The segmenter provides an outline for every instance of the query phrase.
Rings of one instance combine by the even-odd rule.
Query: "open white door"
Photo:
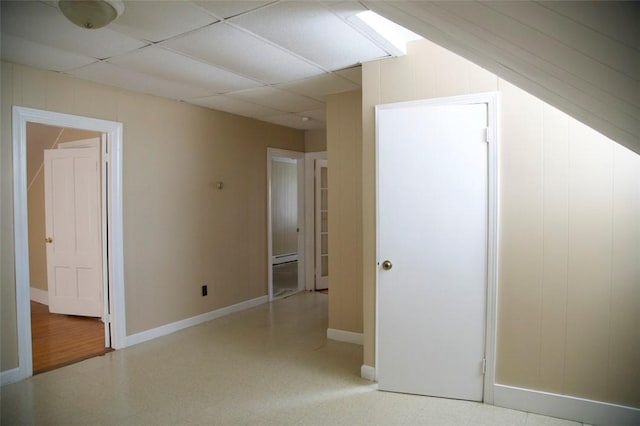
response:
[[[315,160],[315,217],[316,221],[315,228],[315,289],[318,290],[328,289],[329,284],[328,281],[329,268],[328,261],[328,171],[327,160]]]
[[[378,235],[379,239],[377,376],[381,390],[481,401],[483,397],[483,363],[485,355],[485,320],[487,277],[488,181],[487,105],[481,103],[461,105],[435,105],[413,102],[377,107],[378,176]]]
[[[47,270],[49,294],[49,310],[53,313],[98,317],[102,317],[103,309],[102,240],[100,199],[100,150],[91,148],[45,150],[44,170],[45,174],[45,223],[47,239]]]

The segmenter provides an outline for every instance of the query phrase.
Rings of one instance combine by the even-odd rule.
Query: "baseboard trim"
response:
[[[368,380],[374,382],[376,381],[376,371],[375,367],[363,364],[361,367],[361,377],[366,380]]]
[[[359,333],[341,330],[328,328],[327,331],[327,338],[333,340],[350,343],[354,344],[363,345],[363,334]]]
[[[126,338],[127,346],[131,346],[173,333],[186,328],[206,322],[210,321],[217,318],[248,309],[264,304],[268,302],[268,296],[265,295],[260,297],[242,302],[179,321],[131,335]]]
[[[48,291],[42,290],[34,287],[30,287],[30,300],[38,303],[43,304],[48,306]]]
[[[275,265],[292,262],[298,260],[298,254],[296,253],[291,253],[293,254],[288,254],[276,256],[273,256],[272,260],[272,264]]]
[[[0,373],[0,386],[2,386],[17,382],[23,378],[21,374],[20,368],[15,368],[13,369],[4,371]]]
[[[494,405],[555,417],[591,424],[608,424],[620,426],[630,426],[640,424],[640,409],[591,400],[504,385],[496,384],[494,388]]]

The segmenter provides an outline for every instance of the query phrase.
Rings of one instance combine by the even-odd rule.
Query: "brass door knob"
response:
[[[46,237],[45,240],[46,243],[52,243],[53,241],[54,240],[50,237]]]
[[[391,261],[387,260],[386,260],[382,263],[382,267],[384,270],[388,270],[392,269],[393,265]]]

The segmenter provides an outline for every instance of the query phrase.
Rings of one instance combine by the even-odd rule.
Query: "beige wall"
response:
[[[298,236],[297,229],[298,225],[297,174],[297,164],[294,162],[286,162],[273,160],[271,168],[272,220],[272,254],[275,256],[286,254],[297,253]]]
[[[640,368],[636,365],[640,355],[640,195],[640,157],[505,81],[428,41],[410,43],[408,56],[363,64],[363,244],[365,364],[375,365],[375,203],[374,104],[499,90],[501,102],[500,188],[500,232],[497,379],[498,383],[640,407]]]
[[[266,222],[267,194],[266,171],[267,146],[304,152],[304,132],[168,100],[121,90],[26,67],[2,63],[2,138],[0,146],[2,169],[0,216],[1,246],[1,317],[2,371],[17,367],[17,349],[11,172],[11,106],[17,105],[123,122],[124,128],[124,232],[126,327],[128,335],[267,294],[267,271]],[[209,296],[200,297],[201,284],[209,285]],[[215,181],[225,181],[224,190],[216,190]]]
[[[69,129],[33,123],[28,123],[27,128],[27,176],[28,188],[27,195],[28,209],[29,261],[30,287],[45,291],[48,290],[47,280],[45,231],[44,180],[43,166],[44,154],[44,149],[55,149],[58,143],[100,137],[100,133],[77,129]]]
[[[311,130],[305,130],[305,152],[322,152],[327,150],[327,134],[326,129],[315,129]]]
[[[362,96],[360,90],[328,96],[326,100],[327,112],[327,137],[329,213],[329,328],[362,333],[362,207],[361,202],[362,180],[361,174],[362,166],[361,152],[362,130]]]

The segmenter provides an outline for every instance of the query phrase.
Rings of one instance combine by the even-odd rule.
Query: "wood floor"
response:
[[[111,348],[105,348],[104,331],[104,325],[99,318],[80,317],[48,313],[48,306],[31,301],[31,310],[33,369],[35,374],[61,367],[66,365],[109,352]]]

